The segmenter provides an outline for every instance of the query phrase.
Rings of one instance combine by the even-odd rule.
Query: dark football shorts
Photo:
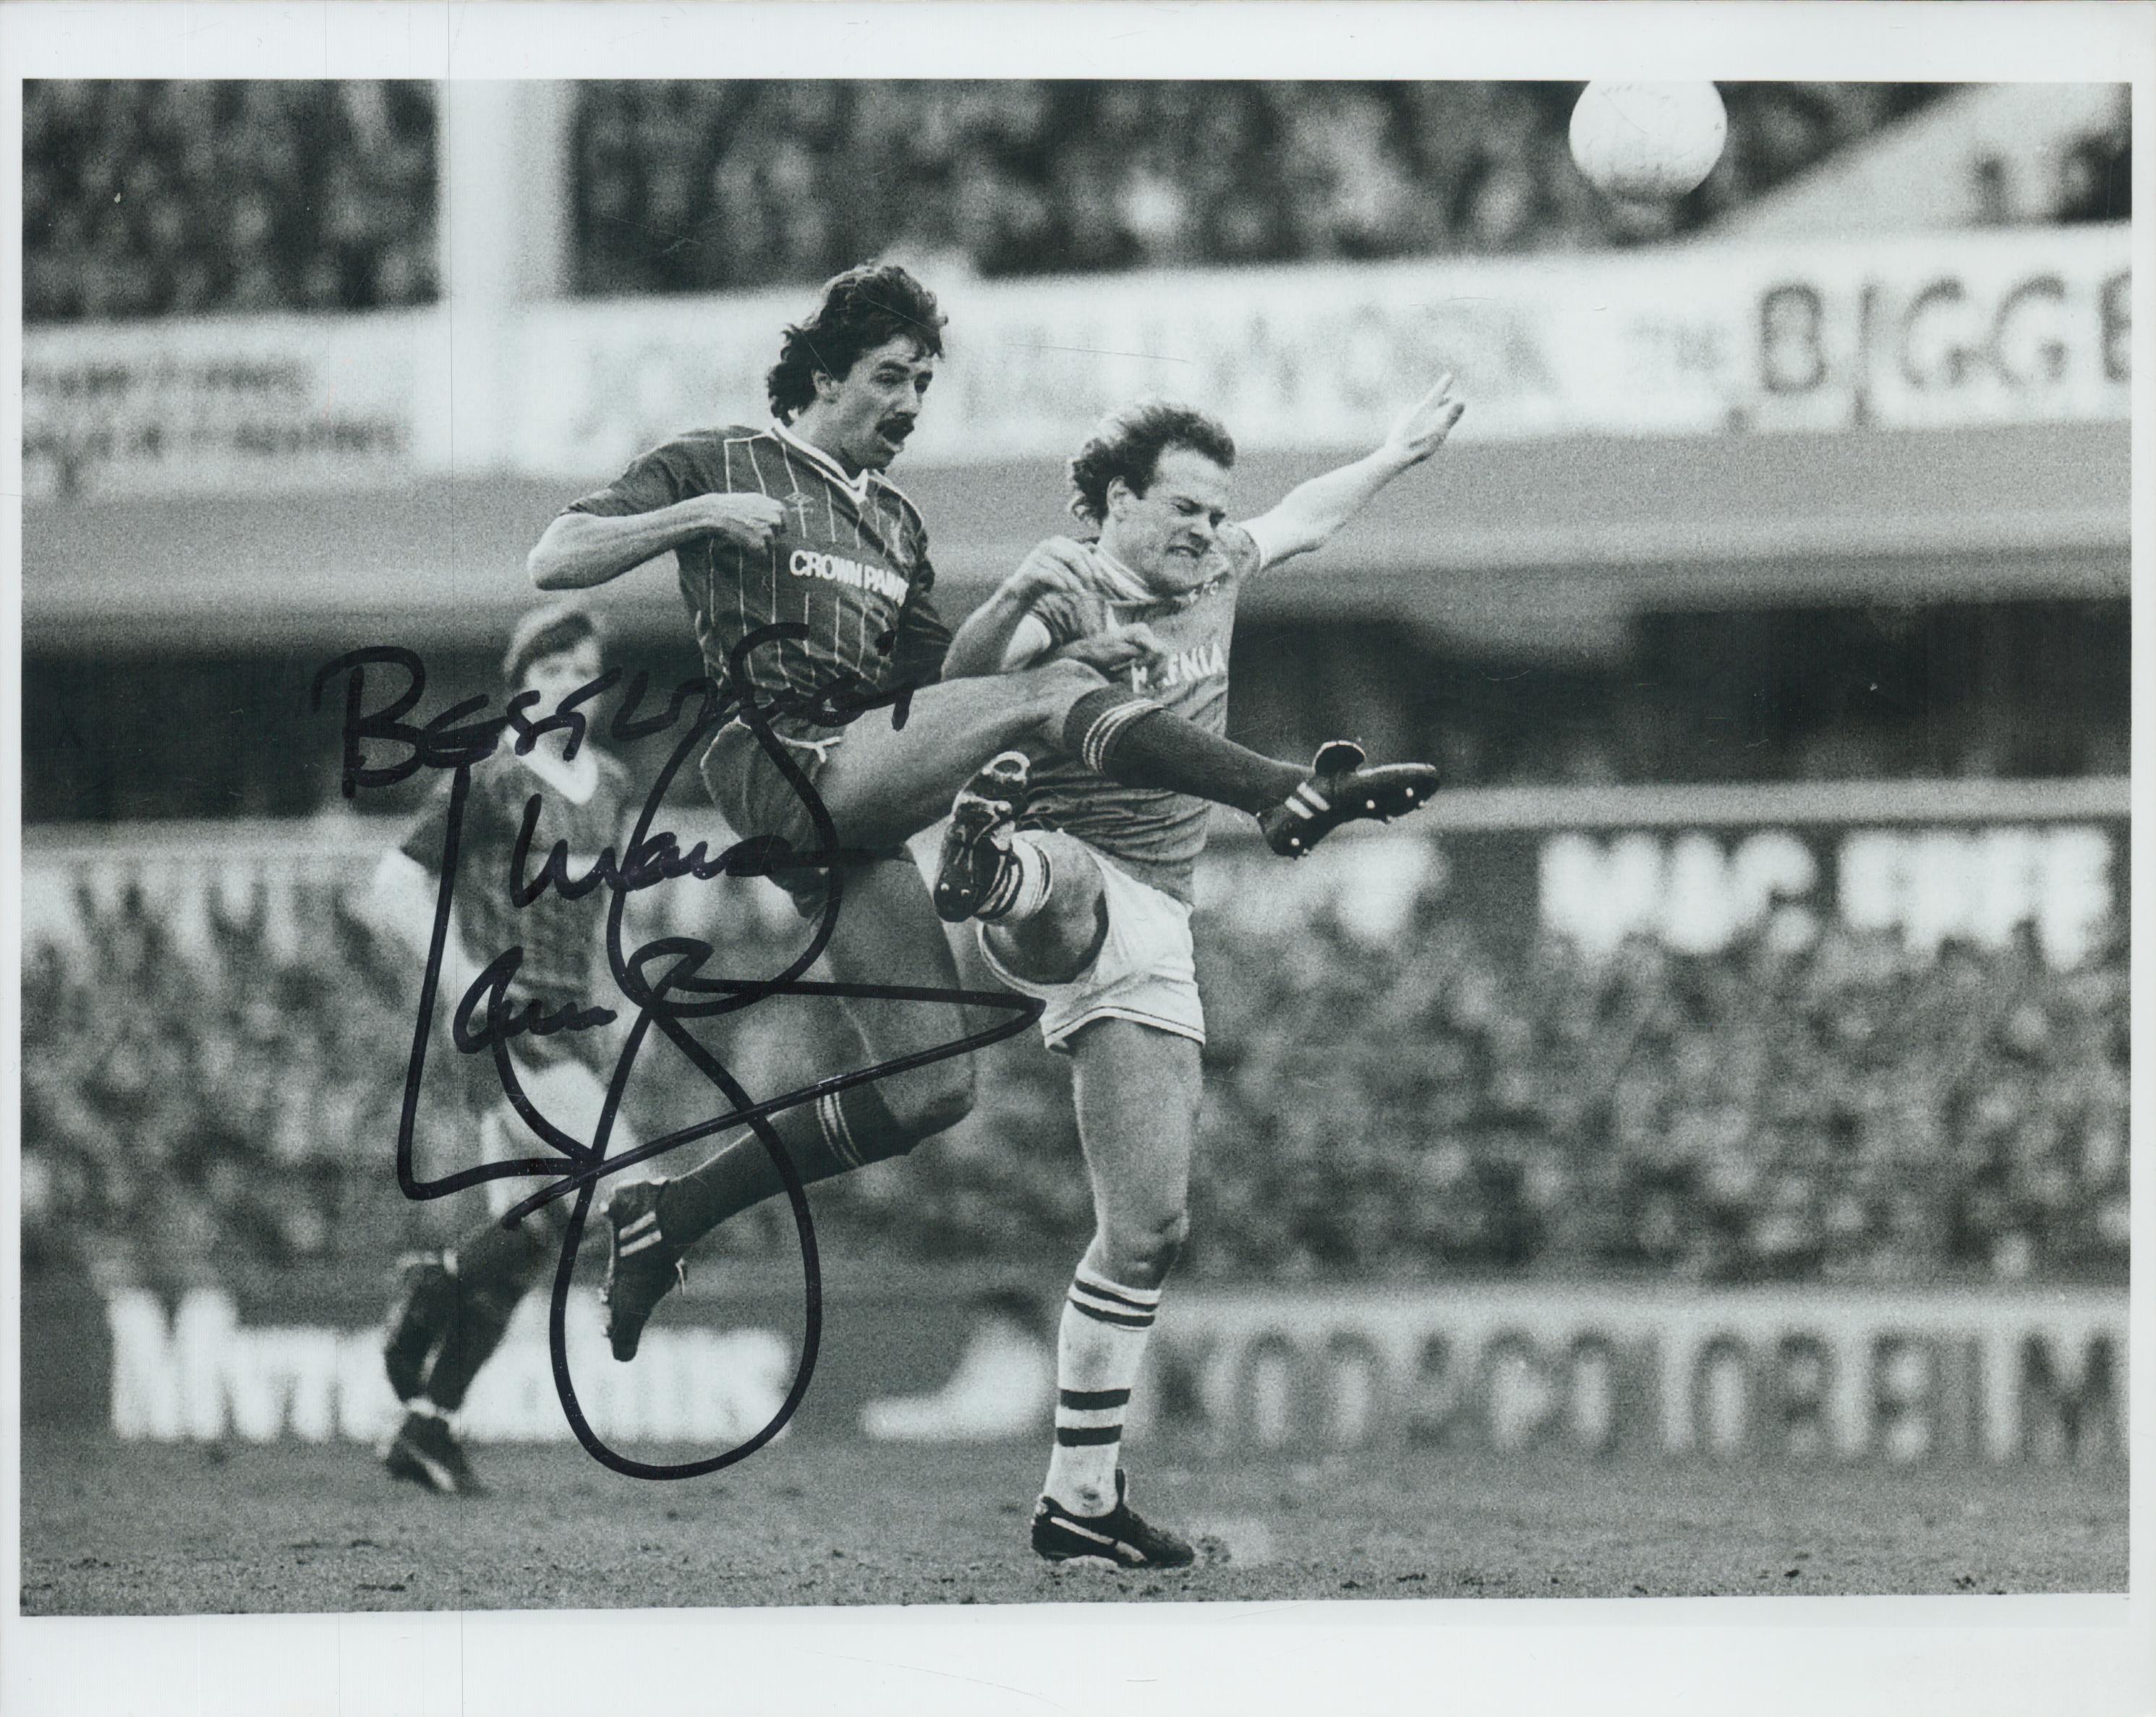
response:
[[[705,753],[699,767],[708,793],[740,841],[760,836],[782,839],[793,851],[818,853],[823,847],[807,801],[745,724],[736,721],[721,730]],[[845,731],[783,719],[772,721],[770,728],[813,789],[833,750],[845,741]],[[774,866],[767,874],[787,893],[803,918],[816,917],[825,902],[830,866],[821,863]],[[866,861],[911,861],[902,846],[870,850],[862,856]]]

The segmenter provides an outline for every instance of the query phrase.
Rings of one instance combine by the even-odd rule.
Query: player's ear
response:
[[[1110,479],[1104,493],[1107,515],[1111,517],[1121,517],[1139,497],[1124,478],[1118,476]]]

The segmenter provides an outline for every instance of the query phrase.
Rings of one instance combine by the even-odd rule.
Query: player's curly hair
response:
[[[506,685],[514,691],[531,664],[542,659],[572,650],[588,640],[604,645],[604,635],[599,622],[589,610],[575,603],[564,601],[547,604],[526,612],[516,624],[501,667]]]
[[[902,334],[912,336],[929,355],[941,357],[946,316],[940,311],[935,295],[898,264],[857,265],[826,282],[817,311],[804,322],[786,327],[779,360],[767,374],[767,393],[774,414],[788,422],[815,399],[814,377],[819,372],[843,380],[863,354]]]
[[[1236,456],[1233,438],[1218,419],[1194,407],[1164,398],[1149,397],[1122,408],[1105,417],[1069,466],[1070,510],[1081,522],[1097,527],[1106,521],[1108,488],[1117,477],[1142,496],[1154,480],[1160,455],[1172,447],[1187,448],[1225,468],[1232,468]]]

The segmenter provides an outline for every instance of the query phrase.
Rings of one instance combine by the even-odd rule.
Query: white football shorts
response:
[[[1107,929],[1102,945],[1088,967],[1068,982],[1045,985],[1014,975],[998,959],[990,943],[991,924],[977,925],[983,956],[993,974],[1011,990],[1047,1003],[1039,1026],[1048,1048],[1069,1054],[1069,1040],[1082,1027],[1102,1018],[1124,1019],[1203,1042],[1205,1039],[1204,1014],[1196,983],[1189,906],[1132,876],[1096,851],[1107,907]]]

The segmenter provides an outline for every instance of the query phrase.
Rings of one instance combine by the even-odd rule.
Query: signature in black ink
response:
[[[617,668],[561,698],[554,713],[533,720],[538,692],[517,693],[500,716],[484,717],[485,697],[466,698],[416,727],[404,719],[424,694],[425,666],[416,652],[388,645],[354,650],[321,667],[312,685],[314,707],[340,675],[345,678],[341,788],[346,799],[429,769],[453,772],[437,901],[406,1075],[397,1146],[398,1183],[411,1200],[438,1199],[498,1178],[545,1181],[502,1216],[508,1227],[556,1200],[572,1199],[552,1290],[549,1324],[552,1365],[564,1415],[586,1451],[604,1465],[633,1478],[677,1480],[713,1472],[746,1458],[773,1439],[800,1406],[814,1371],[822,1326],[821,1267],[804,1185],[769,1117],[825,1096],[1013,1037],[1039,1018],[1043,1003],[1001,992],[812,981],[803,977],[831,939],[842,903],[847,869],[867,855],[840,846],[827,807],[769,724],[775,717],[798,717],[833,729],[888,707],[895,728],[904,726],[914,688],[880,689],[851,674],[805,695],[757,693],[744,669],[755,649],[809,634],[802,625],[778,624],[749,633],[730,652],[726,686],[702,675],[678,684],[663,712],[641,716],[649,676],[632,678],[607,730],[617,744],[686,726],[654,779],[621,853],[608,847],[581,876],[571,876],[566,846],[557,841],[526,881],[540,798],[529,799],[514,849],[510,899],[522,909],[552,891],[568,899],[608,890],[607,963],[622,1000],[633,1010],[592,1139],[577,1139],[552,1123],[524,1090],[511,1051],[516,1041],[591,1030],[617,1020],[612,1007],[515,1008],[510,995],[524,954],[517,947],[497,954],[470,985],[452,1014],[452,1040],[460,1053],[490,1056],[506,1102],[554,1155],[487,1163],[423,1180],[414,1170],[414,1123],[451,916],[470,774],[513,729],[521,754],[547,733],[562,732],[564,756],[573,758],[590,728],[585,706],[620,682]],[[603,1177],[745,1123],[769,1154],[792,1210],[804,1271],[804,1327],[800,1359],[783,1401],[764,1426],[730,1449],[701,1459],[662,1465],[626,1457],[600,1439],[583,1412],[567,1368],[567,1300],[591,1204]],[[775,1098],[757,1102],[686,1026],[779,995],[814,995],[986,1008],[1008,1019],[890,1062],[829,1077]],[[675,935],[625,947],[624,909],[630,895],[665,882],[809,867],[828,871],[823,901],[806,946],[776,975],[742,979],[706,972],[716,950],[707,942]],[[701,841],[684,853],[674,832],[652,827],[680,768],[728,720],[745,725],[805,809],[819,845],[802,851],[780,836],[753,835],[714,855]],[[655,1027],[732,1107],[719,1114],[616,1154],[608,1147],[637,1057]],[[367,707],[367,676],[376,668],[401,671],[405,685],[385,706]],[[396,762],[371,763],[367,747],[378,743],[403,748]]]

